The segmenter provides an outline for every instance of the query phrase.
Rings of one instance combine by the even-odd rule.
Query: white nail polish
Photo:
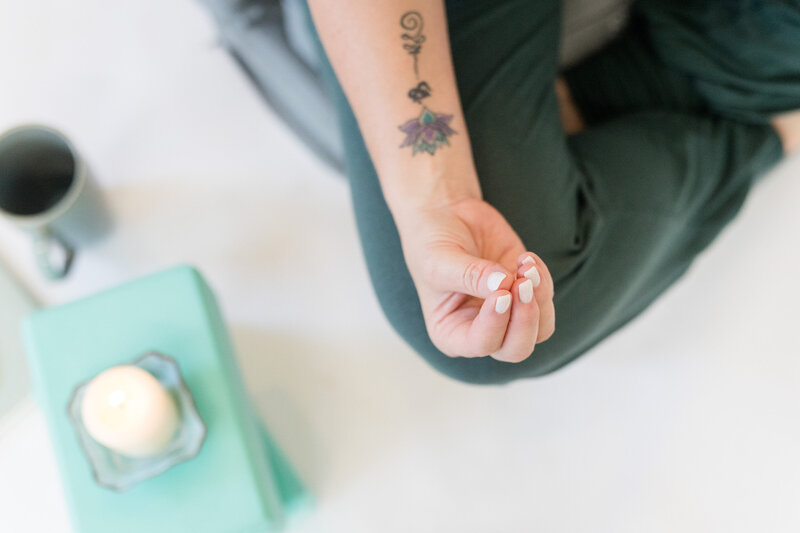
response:
[[[530,256],[526,256],[522,261],[522,264],[530,263],[531,264],[535,264],[535,260]]]
[[[541,279],[537,269],[534,265],[528,270],[523,275],[531,281],[532,281],[533,287],[537,287],[540,283]]]
[[[487,284],[490,291],[494,291],[498,289],[498,288],[502,282],[506,277],[506,275],[500,272],[494,272],[488,276]]]
[[[495,309],[498,314],[502,314],[506,312],[509,308],[511,304],[511,296],[509,293],[498,298],[496,301]]]
[[[533,289],[534,289],[532,281],[529,279],[519,284],[518,288],[520,300],[524,303],[529,303],[533,298],[534,294]]]

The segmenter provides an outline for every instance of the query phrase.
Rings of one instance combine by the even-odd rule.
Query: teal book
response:
[[[25,321],[24,336],[33,377],[35,396],[44,412],[76,533],[177,533],[255,533],[279,530],[285,523],[288,513],[310,502],[308,494],[251,408],[219,308],[206,282],[194,268],[182,265],[62,306],[35,312]],[[208,432],[199,455],[119,494],[97,484],[67,414],[67,405],[75,388],[108,367],[125,364],[152,350],[175,358]]]

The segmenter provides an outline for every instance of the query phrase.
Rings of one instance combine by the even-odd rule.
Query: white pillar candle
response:
[[[88,384],[81,406],[81,414],[86,431],[99,443],[124,455],[135,457],[146,457],[156,455],[163,450],[173,437],[178,426],[178,415],[175,403],[165,388],[149,372],[134,366],[118,366],[103,371]]]

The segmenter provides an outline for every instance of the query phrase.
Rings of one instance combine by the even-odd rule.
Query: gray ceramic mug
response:
[[[83,246],[101,237],[108,230],[107,217],[95,189],[90,183],[88,170],[85,163],[65,136],[53,128],[40,125],[22,125],[0,135],[0,216],[31,234],[37,263],[45,276],[55,279],[65,276],[70,269],[78,246]]]

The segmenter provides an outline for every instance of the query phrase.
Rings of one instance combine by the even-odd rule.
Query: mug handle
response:
[[[75,255],[75,250],[61,237],[48,228],[44,227],[37,230],[34,234],[34,251],[37,263],[42,273],[47,277],[51,279],[59,279],[64,277],[69,271]]]

